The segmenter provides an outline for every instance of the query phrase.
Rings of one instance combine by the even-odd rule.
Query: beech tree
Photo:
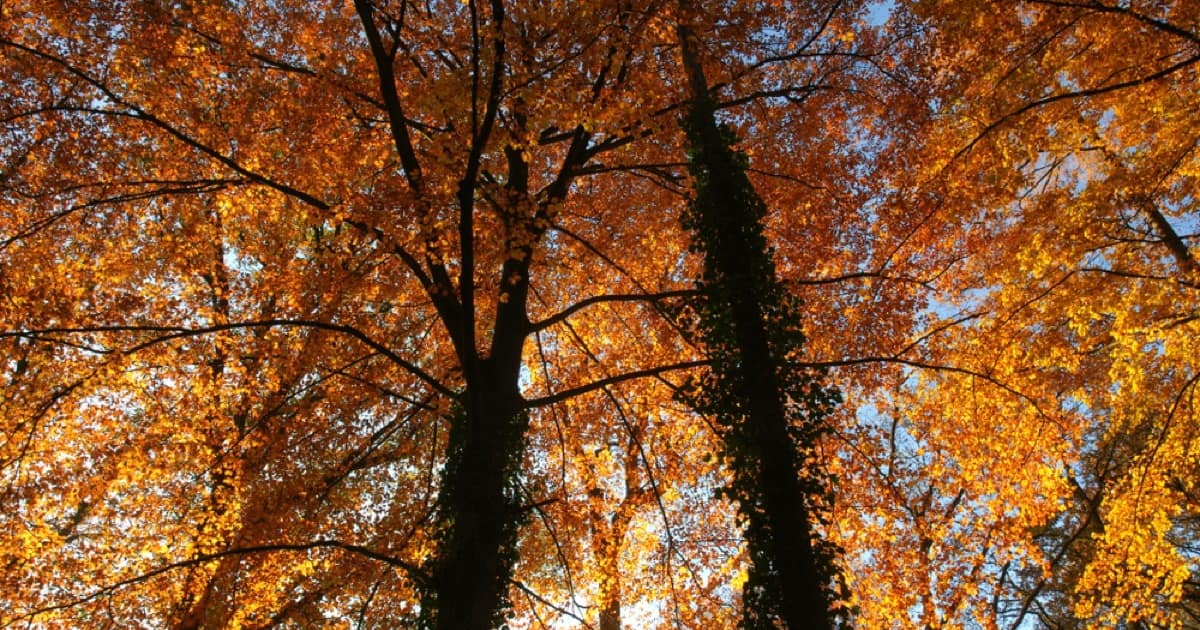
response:
[[[727,489],[744,522],[750,567],[743,597],[743,627],[832,628],[839,594],[830,587],[838,578],[833,549],[818,537],[828,489],[813,455],[839,394],[822,383],[823,373],[799,370],[790,356],[802,350],[804,339],[797,305],[776,277],[773,260],[762,234],[765,205],[745,173],[745,156],[730,148],[736,140],[718,124],[686,2],[681,2],[682,21],[678,27],[681,61],[689,83],[691,99],[684,122],[696,195],[683,222],[693,232],[694,249],[704,256],[703,301],[695,313],[697,328],[712,362],[711,373],[695,392],[686,393],[700,412],[715,417],[722,426],[721,436],[733,477]]]
[[[40,286],[14,292],[8,337],[22,350],[29,398],[14,402],[10,494],[24,527],[15,527],[13,577],[24,582],[43,566],[42,536],[59,534],[60,567],[88,566],[100,556],[77,547],[108,536],[75,532],[90,525],[113,532],[144,509],[169,514],[144,532],[159,548],[113,550],[120,559],[96,576],[103,583],[172,581],[178,591],[133,589],[136,603],[116,607],[120,619],[149,615],[180,627],[280,621],[337,595],[294,581],[332,574],[322,563],[380,561],[405,584],[390,615],[447,628],[491,626],[502,619],[523,505],[542,499],[519,490],[529,408],[571,395],[571,390],[528,401],[519,395],[524,341],[543,322],[529,320],[530,272],[584,165],[627,142],[619,112],[659,108],[640,102],[642,71],[625,63],[647,19],[619,6],[576,9],[452,3],[436,6],[356,4],[295,6],[170,5],[119,3],[110,6],[6,7],[6,58],[15,83],[28,88],[10,104],[14,139],[8,190],[19,202],[8,244],[17,274]],[[60,442],[45,424],[75,435],[98,434],[122,447],[62,463],[61,475],[28,470]],[[35,616],[66,605],[64,614],[94,614],[84,605],[100,596],[54,593],[19,596],[13,614]],[[70,288],[49,306],[38,292],[62,293],[40,275],[43,262]],[[372,604],[372,587],[347,591],[344,612]],[[255,561],[266,566],[243,588],[230,583]],[[185,408],[197,437],[185,438],[172,428]],[[50,506],[25,505],[26,497],[57,495]],[[196,443],[200,451],[185,457],[175,439]],[[188,576],[182,583],[162,571],[163,561]],[[274,478],[292,489],[267,498]],[[336,558],[317,552],[336,548],[359,558]],[[599,137],[594,118],[618,127]],[[551,84],[564,100],[537,98]],[[598,36],[590,26],[598,20],[613,24]],[[276,563],[299,565],[268,578]],[[658,362],[642,376],[673,369]],[[39,378],[46,369],[69,381]],[[583,392],[606,381],[575,384]],[[67,502],[75,516],[56,513]]]
[[[1199,6],[1193,1],[850,2],[383,0],[317,2],[192,1],[0,3],[0,348],[0,625],[36,627],[728,627],[846,615],[862,628],[1194,624],[1196,601],[1197,226]],[[743,433],[771,374],[782,375],[784,426]],[[817,575],[798,591],[778,555],[809,538]],[[769,338],[765,360],[735,351],[735,319]],[[766,498],[765,470],[793,482],[791,499]],[[707,259],[744,228],[746,253]],[[739,205],[738,229],[706,220]],[[777,505],[793,508],[793,526],[769,520]],[[764,445],[790,465],[766,466]]]
[[[928,332],[899,356],[920,368],[875,402],[877,437],[855,436],[860,479],[871,479],[871,527],[844,527],[855,539],[841,543],[848,549],[862,548],[861,535],[894,537],[890,554],[869,559],[893,578],[874,582],[863,625],[916,616],[922,624],[1173,627],[1191,624],[1195,502],[1189,489],[1196,376],[1193,267],[1196,226],[1194,109],[1184,105],[1196,94],[1196,4],[1187,2],[1033,2],[906,4],[895,18],[924,30],[924,77],[946,96],[927,105],[937,125],[914,146],[902,201],[950,262],[931,285]]]

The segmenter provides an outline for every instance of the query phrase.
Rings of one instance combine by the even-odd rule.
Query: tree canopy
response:
[[[662,628],[777,627],[1197,627],[1200,623],[1200,253],[1200,3],[1195,0],[841,0],[746,2],[730,0],[269,0],[0,2],[0,613],[0,627]]]

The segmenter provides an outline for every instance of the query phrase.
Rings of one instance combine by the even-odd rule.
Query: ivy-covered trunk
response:
[[[528,414],[519,390],[522,346],[529,330],[525,311],[532,244],[508,240],[509,249],[524,253],[506,261],[501,268],[501,291],[509,298],[498,303],[489,351],[485,357],[476,352],[474,338],[464,333],[459,337],[472,340],[460,347],[466,383],[460,414],[453,420],[439,498],[439,518],[443,533],[432,572],[434,600],[426,598],[425,606],[436,615],[437,630],[483,630],[501,626],[508,606],[507,592],[512,566],[516,558],[516,537],[522,514],[518,484],[524,453]]]
[[[823,384],[821,372],[801,369],[788,361],[803,345],[798,303],[776,278],[771,254],[761,229],[765,206],[746,174],[746,157],[732,150],[733,136],[717,123],[714,102],[708,90],[691,30],[681,23],[678,36],[693,98],[684,124],[689,144],[689,166],[696,191],[684,224],[693,234],[693,249],[704,256],[703,299],[697,310],[696,329],[713,363],[707,380],[688,394],[696,409],[715,418],[721,428],[725,454],[732,468],[732,480],[726,491],[737,504],[743,523],[752,566],[743,593],[743,628],[832,628],[836,622],[831,606],[839,596],[833,588],[839,583],[833,546],[818,539],[816,531],[820,513],[830,497],[814,457],[815,442],[826,429],[825,419],[841,398],[836,390]]]
[[[527,405],[520,393],[522,347],[530,331],[526,308],[529,292],[529,267],[538,230],[509,228],[504,251],[517,252],[500,266],[497,293],[503,297],[497,304],[487,352],[479,352],[474,335],[474,316],[461,318],[458,333],[454,335],[466,386],[452,424],[438,501],[440,540],[431,571],[432,585],[426,591],[422,613],[430,626],[439,630],[485,630],[502,626],[510,604],[507,594],[516,555],[516,538],[524,514],[519,486],[529,422]],[[523,225],[520,205],[514,204],[508,215],[514,225]],[[465,299],[458,312],[472,314],[475,308],[473,300]],[[472,200],[463,196],[462,207],[470,209]],[[524,187],[524,179],[513,176],[517,186]]]
[[[439,630],[486,629],[500,626],[508,603],[506,597],[515,551],[516,534],[520,523],[520,499],[516,484],[523,452],[524,434],[528,424],[516,386],[515,370],[485,361],[480,364],[478,387],[468,389],[464,411],[454,420],[439,502],[441,523],[445,533],[433,572],[435,600],[425,604],[436,610],[436,623],[430,624]]]

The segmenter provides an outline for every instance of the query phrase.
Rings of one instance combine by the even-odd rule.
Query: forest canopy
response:
[[[639,0],[57,0],[0,4],[0,628],[683,628],[1200,627],[1200,3],[1196,0]]]

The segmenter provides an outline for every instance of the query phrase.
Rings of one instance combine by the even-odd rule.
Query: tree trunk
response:
[[[800,475],[805,463],[798,454],[796,440],[786,402],[797,397],[782,379],[788,347],[779,347],[780,331],[768,329],[767,316],[772,313],[773,327],[786,327],[790,313],[761,232],[763,204],[745,173],[744,167],[715,119],[715,105],[707,87],[694,34],[683,21],[678,28],[683,64],[693,96],[687,123],[697,192],[691,222],[706,261],[705,287],[710,321],[704,325],[705,342],[718,354],[715,382],[708,386],[721,391],[704,393],[724,418],[726,447],[733,456],[733,495],[747,521],[746,536],[752,558],[751,575],[744,598],[744,627],[775,627],[780,620],[791,630],[833,627],[827,588],[836,576],[831,563],[815,550],[809,495],[819,490],[801,482]],[[823,402],[812,402],[799,423],[819,423]],[[799,434],[810,441],[820,432],[805,425]],[[680,1],[685,17],[690,9],[687,0]]]
[[[601,607],[599,619],[600,630],[621,630],[621,579],[619,562],[621,543],[616,527],[606,531],[606,540],[601,544],[599,557],[601,578],[600,591],[600,603]],[[618,533],[623,537],[623,531]]]
[[[616,512],[606,519],[597,514],[593,514],[596,530],[593,536],[593,549],[599,564],[600,583],[599,596],[600,611],[599,620],[600,630],[621,630],[621,619],[622,579],[620,561],[625,536],[639,495],[635,494],[627,489],[626,495],[622,500]],[[631,461],[636,465],[636,458],[626,457],[627,465]]]
[[[456,441],[459,452],[451,453],[443,479],[443,518],[449,529],[434,578],[438,606],[436,628],[443,630],[485,629],[495,627],[503,613],[519,518],[519,500],[512,482],[520,467],[526,422],[517,388],[517,371],[511,366],[498,366],[490,361],[484,361],[467,393],[466,409],[455,430],[463,433]]]
[[[501,267],[499,292],[509,297],[498,304],[492,329],[490,352],[483,359],[475,349],[473,335],[461,334],[457,338],[470,340],[459,348],[466,384],[460,414],[453,420],[439,498],[441,525],[445,528],[432,575],[435,602],[425,602],[435,609],[436,623],[428,624],[440,630],[481,630],[501,626],[508,604],[507,591],[512,565],[516,558],[516,536],[522,520],[521,498],[517,485],[523,462],[528,417],[525,404],[519,390],[522,348],[530,327],[525,311],[528,294],[528,267],[532,252],[530,243],[510,243],[509,250],[522,249],[526,255],[508,259]],[[473,317],[463,320],[468,328],[473,326]]]
[[[782,611],[790,629],[832,627],[824,585],[832,577],[821,575],[812,542],[812,523],[806,508],[807,498],[799,486],[799,470],[795,444],[788,429],[789,423],[776,367],[778,362],[771,351],[764,323],[763,309],[753,288],[754,281],[734,282],[729,296],[741,372],[737,379],[745,388],[738,394],[745,404],[748,447],[759,468],[753,474],[759,481],[765,508],[771,563],[778,575]],[[718,233],[735,237],[722,239],[715,260],[729,279],[747,278],[751,271],[745,265],[753,256],[744,240],[737,238],[743,231],[740,201],[734,193],[739,187],[727,175],[736,167],[721,154],[729,153],[709,112],[701,132],[705,145],[702,155],[712,181],[712,193],[722,211]]]

